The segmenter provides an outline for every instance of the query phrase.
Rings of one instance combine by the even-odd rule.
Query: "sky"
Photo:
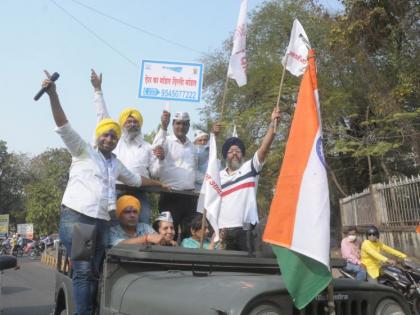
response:
[[[8,152],[38,154],[49,148],[64,147],[60,137],[56,134],[48,99],[45,94],[37,103],[33,99],[45,77],[43,70],[60,73],[57,89],[63,108],[72,126],[84,139],[91,140],[96,123],[96,119],[90,75],[91,68],[103,74],[103,92],[111,116],[116,120],[121,110],[127,107],[137,107],[144,116],[143,134],[155,130],[160,121],[160,115],[165,105],[163,101],[141,99],[137,97],[140,77],[140,67],[142,59],[199,62],[204,54],[219,49],[235,28],[239,11],[240,0],[118,0],[0,0],[0,140],[7,141]],[[191,116],[192,124],[200,122],[199,111],[205,103],[170,102],[170,112],[188,111]],[[248,12],[263,4],[263,0],[248,0]],[[337,0],[322,0],[328,10],[337,10]]]

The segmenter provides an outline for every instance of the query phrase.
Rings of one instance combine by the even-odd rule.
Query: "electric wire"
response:
[[[54,4],[55,6],[61,10],[68,16],[73,20],[83,27],[83,28],[113,51],[117,54],[135,67],[138,68],[138,66],[135,62],[125,55],[119,50],[112,45],[91,29],[81,21],[74,16],[68,11],[54,0],[50,0],[50,2]]]
[[[95,13],[112,20],[123,25],[141,32],[171,44],[187,50],[195,52],[200,54],[204,54],[204,53],[188,46],[177,42],[160,35],[139,27],[126,22],[120,19],[114,17],[106,13],[100,11],[90,6],[84,4],[76,0],[71,0],[72,2],[89,10]]]

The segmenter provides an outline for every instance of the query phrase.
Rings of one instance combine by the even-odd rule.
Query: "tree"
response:
[[[280,62],[289,41],[289,37],[294,17],[298,17],[301,21],[305,21],[305,29],[310,35],[310,39],[322,46],[326,31],[318,32],[328,28],[329,18],[320,8],[309,1],[301,0],[297,1],[268,1],[251,14],[247,38],[248,82],[246,86],[239,88],[231,79],[228,83],[228,87],[222,120],[227,130],[225,136],[230,136],[233,122],[237,125],[239,137],[246,143],[248,155],[255,152],[267,130],[269,118],[276,101],[282,69]],[[283,88],[283,95],[281,99],[282,118],[277,136],[264,167],[260,180],[257,198],[261,214],[264,215],[268,212],[285,145],[297,95],[300,80],[289,75]],[[232,40],[228,39],[220,50],[205,56],[203,61],[206,65],[205,82],[205,97],[207,105],[202,112],[203,121],[213,121],[219,119],[222,107],[221,103],[226,75]]]
[[[345,0],[345,14],[337,17],[329,35],[328,46],[331,57],[325,67],[330,79],[325,85],[326,98],[322,104],[329,114],[324,122],[328,131],[328,149],[332,162],[348,193],[359,191],[371,183],[384,180],[393,175],[410,175],[419,171],[420,161],[419,145],[420,141],[420,116],[418,83],[420,78],[416,66],[420,60],[418,33],[418,13],[415,1],[393,2],[385,1]]]
[[[0,214],[10,214],[11,218],[10,220],[11,224],[19,223],[24,221],[25,214],[24,199],[24,185],[29,179],[27,172],[29,161],[27,154],[20,154],[8,153],[7,144],[5,141],[0,140],[0,168],[1,172],[0,177]]]
[[[64,149],[49,149],[31,160],[30,169],[31,177],[31,181],[25,186],[27,214],[26,219],[27,223],[33,223],[35,232],[39,234],[50,234],[58,231],[58,227],[60,214],[60,207],[62,198],[68,179],[68,172],[71,161],[71,155]]]
[[[420,170],[420,117],[418,84],[420,77],[417,67],[419,60],[418,11],[414,0],[402,2],[363,0],[343,0],[344,12],[333,16],[311,0],[281,1],[272,0],[265,3],[251,13],[247,39],[248,85],[238,88],[233,81],[229,81],[222,120],[229,127],[233,122],[237,125],[239,136],[244,140],[250,153],[254,152],[266,130],[268,117],[275,103],[282,69],[280,62],[288,42],[293,19],[297,17],[303,25],[317,56],[318,80],[324,136],[324,150],[329,172],[333,222],[339,223],[338,198],[360,191],[373,182],[383,181],[389,176],[402,174],[406,175],[417,174]],[[300,80],[287,74],[280,103],[283,114],[277,137],[263,171],[258,192],[258,203],[262,215],[268,211],[275,182],[277,178],[294,108]],[[222,107],[221,103],[232,41],[228,39],[223,44],[221,49],[205,56],[206,69],[205,78],[205,97],[207,105],[202,112],[203,121],[219,120]]]

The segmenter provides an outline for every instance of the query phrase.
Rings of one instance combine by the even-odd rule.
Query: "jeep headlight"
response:
[[[380,302],[377,307],[375,311],[375,315],[406,315],[403,310],[399,303],[392,299],[385,299]]]

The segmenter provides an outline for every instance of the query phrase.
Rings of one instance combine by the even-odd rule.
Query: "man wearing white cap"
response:
[[[157,154],[159,161],[158,175],[161,180],[165,180],[173,190],[194,191],[197,168],[197,153],[194,144],[188,139],[187,135],[190,125],[190,118],[187,112],[179,112],[175,113],[172,123],[173,134],[169,136],[167,131],[170,120],[170,113],[164,110],[161,117],[161,127],[153,142],[156,152],[160,152],[163,154]],[[178,235],[178,227],[181,226],[186,233],[183,237],[188,236],[186,224],[195,212],[197,204],[197,197],[192,195],[169,193],[162,193],[159,203],[160,212],[169,211],[173,218],[176,236]]]
[[[194,134],[194,144],[196,148],[197,154],[197,171],[195,185],[195,190],[200,192],[204,177],[207,169],[209,156],[209,148],[208,144],[209,136],[208,134],[201,130],[196,130]]]
[[[153,229],[158,232],[161,236],[163,236],[166,241],[174,246],[178,245],[174,239],[175,237],[175,231],[171,214],[168,210],[163,212],[162,211],[153,224]]]

